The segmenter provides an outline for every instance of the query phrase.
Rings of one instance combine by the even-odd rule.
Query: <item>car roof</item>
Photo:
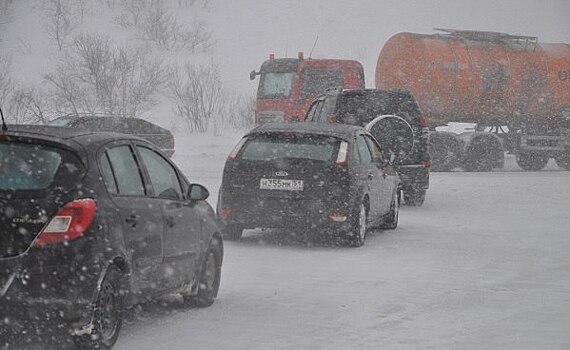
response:
[[[247,135],[270,133],[276,133],[293,132],[309,134],[313,134],[337,137],[343,139],[350,139],[358,132],[369,134],[365,129],[359,126],[349,125],[345,124],[329,123],[299,122],[295,122],[293,123],[269,123],[263,124],[250,131]]]
[[[39,125],[8,125],[8,130],[5,135],[14,136],[19,136],[30,137],[57,142],[63,143],[72,148],[77,148],[74,143],[82,146],[100,144],[120,139],[127,139],[148,142],[141,138],[131,134],[127,134],[111,132],[97,132],[84,129],[71,128],[67,127]]]

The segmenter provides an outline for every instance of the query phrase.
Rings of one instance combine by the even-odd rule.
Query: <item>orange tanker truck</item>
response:
[[[525,170],[541,170],[552,157],[560,166],[570,171],[570,45],[539,43],[536,37],[523,36],[492,32],[453,30],[441,30],[443,34],[424,35],[411,33],[400,33],[391,37],[383,47],[379,56],[375,75],[376,87],[380,89],[399,88],[410,90],[417,100],[430,126],[430,142],[432,158],[432,170],[449,170],[459,165],[468,171],[486,171],[503,166],[505,150],[515,154],[518,165]],[[450,122],[466,122],[476,124],[475,131],[458,135],[447,132],[435,131],[435,127],[446,125]]]

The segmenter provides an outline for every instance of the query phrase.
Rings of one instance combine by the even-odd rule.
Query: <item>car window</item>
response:
[[[160,155],[154,151],[145,147],[137,147],[142,159],[142,161],[146,167],[156,196],[162,198],[175,199],[179,200],[183,199],[182,191],[176,170],[172,167],[173,166]]]
[[[376,162],[384,162],[384,155],[377,144],[369,135],[365,135],[365,139],[367,143],[370,150],[371,150],[373,159]]]
[[[107,153],[104,153],[99,160],[99,165],[102,176],[107,189],[109,193],[114,194],[118,194],[118,189],[116,181]]]
[[[107,152],[111,165],[113,173],[114,173],[119,194],[124,195],[133,195],[144,196],[145,192],[141,175],[140,170],[137,164],[130,146],[120,146],[109,149]]]
[[[255,137],[250,137],[240,153],[240,159],[244,160],[263,161],[268,161],[280,159],[304,159],[327,162],[332,162],[336,157],[340,141],[336,138],[327,136],[317,135],[301,135],[293,133],[278,133],[280,134],[263,135],[259,135]]]
[[[365,140],[363,135],[358,135],[357,138],[357,147],[359,151],[360,159],[362,163],[368,163],[372,162],[372,156],[367,144],[366,140]]]
[[[47,188],[54,181],[56,174],[62,163],[62,157],[61,153],[55,149],[32,144],[0,143],[0,190],[35,190]]]

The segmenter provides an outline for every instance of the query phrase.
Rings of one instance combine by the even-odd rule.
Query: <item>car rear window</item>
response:
[[[78,176],[83,173],[79,160],[69,152],[59,149],[37,144],[4,142],[0,143],[0,190],[10,190],[14,191],[23,190],[38,190],[45,189],[61,182],[63,185],[68,187],[77,181],[70,180],[70,176]]]
[[[280,159],[304,159],[327,162],[332,162],[336,157],[338,150],[340,140],[334,137],[319,135],[312,135],[293,133],[280,133],[278,134],[267,134],[250,136],[244,146],[239,158],[243,160],[260,161],[268,161]]]

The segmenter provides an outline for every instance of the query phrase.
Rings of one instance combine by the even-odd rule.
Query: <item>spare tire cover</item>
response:
[[[402,161],[413,150],[414,144],[414,138],[413,129],[407,121],[401,117],[394,115],[382,115],[373,119],[370,123],[366,125],[366,129],[371,133],[378,142],[384,152],[385,152],[389,155],[394,155],[396,162]]]

